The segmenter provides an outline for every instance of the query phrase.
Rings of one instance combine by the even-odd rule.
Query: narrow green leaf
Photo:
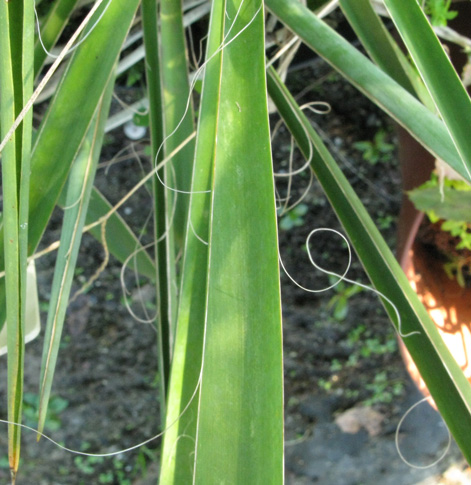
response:
[[[212,187],[212,170],[216,140],[219,98],[220,94],[221,54],[216,52],[223,40],[224,13],[224,2],[212,2],[212,9],[206,58],[209,62],[205,67],[201,98],[192,186],[192,191],[197,193],[191,194],[188,224],[187,228],[176,333],[169,390],[167,418],[162,453],[160,480],[161,485],[172,483],[191,483],[193,475],[193,466],[196,443],[196,429],[199,397],[198,386],[201,370],[206,302],[210,203],[211,197],[209,193],[203,193]]]
[[[275,205],[266,94],[263,12],[263,5],[261,1],[247,2],[226,2],[224,33],[229,36],[222,52],[222,67],[210,222],[208,287],[203,359],[198,419],[194,479],[195,484],[230,483],[276,484],[283,483],[283,400],[280,296]]]
[[[194,131],[193,112],[189,88],[189,80],[185,39],[183,24],[182,0],[161,0],[160,5],[161,30],[160,35],[162,94],[163,95],[165,148],[166,156]],[[188,191],[191,183],[191,164],[194,154],[194,141],[177,154],[165,170],[165,183],[170,186],[182,191]],[[167,217],[172,219],[172,226],[176,243],[181,247],[184,235],[188,206],[188,196],[167,191],[168,206],[166,210],[168,211]],[[172,234],[169,233],[169,240],[171,245]],[[177,205],[173,208],[173,204]]]
[[[417,96],[430,111],[435,112],[436,108],[422,80],[415,67],[409,60],[385,27],[378,15],[374,10],[370,0],[341,0],[340,5],[349,22],[373,61],[385,72],[409,92]]]
[[[114,86],[114,78],[109,81],[101,102],[99,110],[89,129],[78,155],[73,165],[68,181],[66,203],[60,244],[57,256],[51,293],[43,351],[40,380],[38,431],[43,431],[59,348],[61,342],[62,330],[69,299],[82,233],[101,149],[105,130],[105,125],[109,110]]]
[[[56,0],[52,5],[46,16],[40,24],[41,39],[38,37],[36,41],[34,55],[34,67],[35,77],[38,75],[47,57],[46,50],[50,52],[52,48],[56,43],[60,36],[68,21],[70,16],[78,2],[78,0]]]
[[[372,7],[370,0],[340,0],[340,5],[343,12],[371,58],[381,69],[397,82],[411,94],[415,96],[415,91],[411,82],[402,64],[408,61],[404,59],[402,63],[399,58],[400,53],[384,25]]]
[[[391,16],[413,59],[451,135],[462,160],[460,173],[471,181],[471,138],[468,133],[471,125],[471,100],[442,46],[429,23],[417,0],[385,0],[385,4],[390,12]]]
[[[158,264],[159,268],[166,268],[166,272],[160,271],[161,279],[159,288],[161,303],[161,324],[164,340],[161,349],[167,353],[167,372],[165,384],[166,388],[168,384],[168,370],[171,357],[171,343],[174,339],[177,308],[177,300],[176,289],[178,285],[176,266],[176,256],[182,248],[188,210],[188,195],[176,192],[166,187],[175,188],[181,191],[188,191],[191,183],[191,165],[194,155],[194,142],[192,141],[171,160],[158,174],[167,187],[163,186],[160,181],[156,181],[155,189],[157,194],[156,218],[159,238],[165,235],[165,240],[159,243],[157,256],[159,260]],[[185,36],[183,25],[182,0],[162,0],[160,6],[160,45],[161,67],[161,86],[163,111],[164,151],[165,157],[194,131],[192,107],[189,86]]]
[[[10,422],[8,432],[9,460],[13,483],[19,466],[21,428],[13,423],[21,423],[21,416],[23,393],[23,383],[26,298],[27,251],[28,243],[28,202],[30,171],[30,161],[32,130],[32,115],[30,112],[7,143],[2,153],[3,220],[4,224],[3,244],[1,257],[5,259],[6,304],[8,361],[8,418]],[[33,53],[34,31],[33,0],[12,4],[1,2],[0,9],[0,103],[2,140],[8,132],[14,121],[31,95],[33,88]]]
[[[266,0],[267,7],[284,23],[309,46],[328,62],[357,88],[379,106],[407,130],[436,157],[446,161],[449,165],[464,177],[471,181],[463,163],[443,122],[416,99],[380,69],[376,66],[325,23],[319,19],[309,10],[296,0]]]
[[[404,336],[412,332],[420,332],[403,339],[441,413],[467,460],[471,460],[471,386],[441,338],[433,322],[416,295],[402,270],[354,191],[325,146],[274,71],[270,68],[268,80],[269,93],[303,153],[307,157],[312,156],[311,165],[333,207],[375,288],[390,299],[396,306],[402,320],[401,332]],[[391,305],[382,301],[394,325],[398,325],[397,317]]]
[[[165,423],[167,407],[167,389],[170,371],[171,347],[171,338],[169,296],[175,294],[174,290],[169,288],[168,274],[165,270],[167,262],[167,252],[169,248],[165,241],[159,241],[167,231],[166,207],[167,203],[165,189],[155,177],[153,177],[154,211],[154,236],[156,243],[154,248],[155,262],[155,286],[158,311],[156,322],[158,337],[158,354],[160,382],[159,396],[161,415],[161,422]],[[145,50],[147,87],[149,100],[149,111],[152,157],[154,167],[162,161],[164,153],[162,147],[164,136],[163,113],[163,99],[161,81],[161,65],[159,49],[158,6],[154,0],[142,0],[142,10]],[[165,170],[160,170],[160,177],[165,178]]]

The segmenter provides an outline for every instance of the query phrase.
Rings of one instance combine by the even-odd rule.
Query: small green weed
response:
[[[362,335],[366,330],[366,326],[362,324],[361,324],[349,332],[347,339],[349,344],[352,345],[359,341]]]
[[[341,362],[337,359],[333,359],[330,366],[330,370],[333,372],[337,372],[341,370],[343,367]]]
[[[349,299],[363,290],[363,288],[359,286],[350,284],[340,281],[333,289],[336,293],[329,301],[327,305],[328,310],[333,308],[333,316],[337,321],[341,321],[345,319],[348,313],[348,303]],[[330,284],[334,284],[338,279],[337,277],[333,276],[329,276]]]
[[[451,0],[427,0],[425,3],[425,13],[430,16],[430,21],[433,26],[447,26],[447,21],[454,19],[457,15],[457,11],[450,11],[451,4]]]
[[[360,349],[360,353],[362,357],[369,357],[372,355],[381,355],[394,352],[397,348],[397,344],[395,339],[388,339],[385,343],[381,343],[378,338],[370,338],[366,339],[363,345]]]
[[[304,225],[304,217],[308,211],[308,206],[304,204],[299,204],[289,212],[282,216],[280,220],[279,227],[284,230],[289,230],[295,227]]]
[[[49,402],[45,425],[45,429],[52,431],[60,429],[62,422],[59,415],[68,407],[68,401],[58,396],[52,396],[49,401]],[[37,424],[39,408],[39,398],[38,394],[26,392],[23,397],[23,412],[25,424],[31,427],[35,427]]]
[[[109,484],[126,485],[131,485],[133,480],[138,476],[142,477],[146,477],[148,463],[156,461],[157,457],[155,451],[150,449],[146,446],[142,446],[136,459],[136,463],[134,466],[128,465],[117,455],[112,458],[108,458],[99,456],[77,456],[74,460],[75,465],[81,473],[88,476],[93,475],[98,475],[98,483],[105,485]],[[90,443],[84,442],[81,447],[82,451],[86,450],[90,447]]]
[[[374,382],[366,385],[366,389],[372,393],[372,397],[364,401],[365,406],[380,403],[388,403],[392,402],[393,398],[401,395],[405,386],[401,381],[395,380],[391,380],[388,376],[386,371],[382,371],[375,376]]]
[[[360,358],[368,358],[374,355],[382,355],[395,352],[397,348],[397,343],[394,334],[391,334],[383,344],[377,337],[372,337],[367,335],[365,325],[360,325],[348,333],[347,340],[348,344],[356,349],[350,354],[350,355],[346,365],[350,367],[355,366],[358,362]]]
[[[317,381],[318,386],[322,389],[326,391],[328,391],[332,389],[332,385],[333,385],[332,381],[321,378]]]
[[[392,154],[395,148],[393,144],[387,142],[388,134],[384,129],[380,129],[374,136],[373,141],[362,141],[356,142],[352,145],[362,153],[363,159],[374,165],[380,162],[389,162],[392,158]]]
[[[105,461],[103,457],[87,456],[75,456],[74,462],[78,470],[82,473],[86,475],[91,475],[95,473],[96,466],[101,464]]]
[[[394,216],[385,214],[384,212],[380,212],[377,218],[377,223],[379,228],[382,229],[389,229],[392,225],[393,224],[395,219]]]

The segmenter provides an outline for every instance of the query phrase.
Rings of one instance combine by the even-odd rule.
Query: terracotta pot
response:
[[[399,256],[400,263],[414,289],[437,327],[442,338],[466,376],[471,383],[471,288],[461,288],[454,279],[450,279],[443,269],[443,262],[415,237],[424,215],[418,212],[410,222],[410,231]],[[408,371],[414,382],[425,396],[430,394],[404,344],[400,340],[399,347]]]
[[[398,224],[398,236],[397,257],[412,286],[431,316],[447,346],[467,377],[471,382],[471,288],[462,289],[455,280],[451,280],[443,269],[443,262],[424,245],[416,239],[417,232],[425,215],[417,211],[405,193],[404,194]],[[400,128],[399,135],[399,152],[404,192],[417,187],[429,179],[435,163],[434,158],[405,131]],[[455,23],[450,26],[470,37],[470,24],[471,2],[458,3],[452,6],[460,11]],[[403,343],[399,341],[399,346],[407,368],[413,380],[424,395],[429,395],[427,388]],[[465,59],[460,49],[450,44],[449,49],[450,57],[458,72],[461,72]]]

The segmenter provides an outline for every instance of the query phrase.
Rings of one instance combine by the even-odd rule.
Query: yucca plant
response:
[[[467,460],[471,462],[471,387],[441,340],[433,324],[358,197],[273,67],[266,69],[265,20],[268,11],[437,156],[471,181],[470,101],[417,0],[383,0],[419,72],[418,77],[383,26],[369,0],[340,0],[341,6],[373,60],[360,53],[311,10],[297,0],[227,0],[183,3],[177,0],[98,0],[78,47],[61,63],[66,67],[52,79],[54,95],[39,127],[33,133],[31,99],[35,82],[47,80],[44,49],[52,50],[79,2],[72,0],[41,2],[41,43],[35,35],[34,0],[0,1],[0,67],[3,198],[3,220],[0,263],[5,272],[0,291],[1,320],[8,324],[8,404],[10,469],[14,481],[19,464],[26,304],[26,269],[28,258],[33,256],[55,206],[66,208],[50,303],[39,388],[40,404],[38,431],[43,428],[80,239],[84,227],[91,230],[118,259],[124,262],[137,249],[136,268],[154,282],[157,296],[161,412],[163,436],[160,483],[283,483],[283,390],[280,291],[276,209],[267,103],[270,96],[326,193],[375,290],[419,368],[438,407]],[[153,184],[155,246],[147,250],[93,185],[116,75],[145,55],[147,98],[154,169],[147,177]],[[194,14],[204,14],[210,9],[205,59],[201,68],[190,74],[183,24]],[[125,58],[118,59],[131,28],[135,38],[143,38],[144,43]],[[190,96],[196,80],[203,81],[197,117]]]

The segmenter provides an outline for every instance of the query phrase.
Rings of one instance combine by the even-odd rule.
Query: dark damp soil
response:
[[[458,484],[471,483],[471,478],[455,445],[441,463],[427,470],[410,468],[401,461],[393,441],[399,420],[420,397],[408,379],[399,354],[394,331],[377,297],[366,289],[355,294],[352,285],[342,284],[329,291],[310,293],[300,290],[282,273],[285,368],[286,445],[286,480],[287,484],[367,485]],[[156,335],[151,324],[135,321],[126,309],[120,280],[121,266],[112,258],[89,292],[79,296],[69,307],[53,390],[54,408],[46,432],[65,447],[92,452],[110,452],[128,448],[157,434],[159,426]],[[329,114],[309,115],[391,248],[395,247],[396,219],[402,194],[395,149],[381,151],[385,144],[396,144],[394,127],[381,112],[319,60],[296,64],[288,76],[288,85],[300,102],[325,101],[332,107]],[[107,459],[71,455],[43,439],[37,444],[34,432],[24,431],[19,485],[155,484],[158,476],[160,443],[158,439],[139,449]],[[302,202],[306,207],[287,224],[294,227],[280,230],[280,249],[285,268],[303,287],[320,290],[329,285],[329,279],[310,265],[305,248],[306,238],[314,228],[342,229],[316,179]],[[410,414],[400,429],[401,452],[413,464],[426,465],[435,461],[447,445],[447,434],[437,414],[425,403]],[[119,129],[108,136],[97,184],[114,203],[128,191],[149,167],[149,160],[141,154],[139,161],[128,148],[122,160],[110,166],[106,162],[130,143]],[[321,231],[312,236],[310,250],[317,265],[342,274],[348,261],[347,248],[333,232]],[[26,387],[30,402],[25,409],[25,423],[33,426],[43,334],[27,346]],[[105,258],[102,246],[85,234],[76,273],[74,291],[80,288],[95,272]],[[123,217],[148,241],[153,231],[146,225],[151,206],[149,194],[143,189],[122,208]],[[125,272],[125,281],[131,293],[126,297],[135,313],[145,321],[155,312],[152,287],[144,280],[139,288],[131,271]],[[37,261],[38,287],[44,328],[55,254],[51,253]],[[277,171],[288,171],[290,138],[282,127],[274,142],[273,154]],[[6,455],[7,441],[6,431],[0,437],[0,484],[9,483]],[[42,247],[58,239],[62,214],[58,211],[54,216]],[[297,201],[310,181],[307,173],[294,178],[291,199]],[[359,262],[354,256],[348,278],[368,283]],[[370,141],[370,152],[355,148],[355,142]],[[6,356],[2,356],[1,377],[6,382]],[[281,198],[288,194],[281,180],[277,184]],[[295,150],[294,163],[297,168],[303,163]],[[141,153],[145,144],[136,143],[133,151]],[[6,410],[5,385],[0,394]],[[378,152],[379,160],[373,161],[371,153]]]

